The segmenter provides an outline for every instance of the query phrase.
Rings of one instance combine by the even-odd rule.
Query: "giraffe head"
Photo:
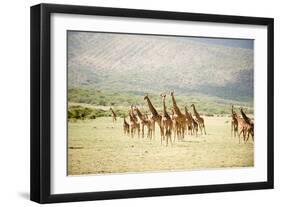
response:
[[[174,95],[174,91],[171,91],[170,95],[173,96]]]
[[[190,107],[195,107],[194,103],[193,105],[192,103]]]
[[[144,97],[144,100],[147,100],[148,99],[148,95],[147,93]]]
[[[165,98],[166,98],[166,94],[161,93],[160,96],[160,97]]]
[[[233,115],[237,113],[234,111],[234,106],[232,104],[232,113]]]
[[[135,106],[133,106],[133,110],[136,111],[138,110],[138,108],[135,104]]]

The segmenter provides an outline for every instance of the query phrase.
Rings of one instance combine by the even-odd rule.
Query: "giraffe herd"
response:
[[[153,105],[148,95],[144,95],[144,101],[146,101],[148,107],[151,114],[150,116],[146,113],[142,113],[138,107],[131,105],[131,106],[128,112],[129,121],[127,122],[126,118],[123,118],[123,130],[124,134],[132,137],[133,138],[136,136],[144,138],[145,134],[145,131],[147,131],[147,138],[151,139],[155,139],[155,135],[156,123],[158,126],[160,131],[161,141],[161,146],[164,141],[167,147],[170,142],[170,145],[177,140],[183,140],[186,135],[196,136],[197,138],[199,128],[202,135],[206,135],[206,129],[204,119],[197,111],[195,105],[191,103],[191,107],[194,113],[189,112],[186,106],[184,108],[184,112],[183,114],[178,106],[173,92],[170,93],[172,100],[171,116],[168,112],[166,104],[166,94],[159,94],[162,100],[163,110],[161,115]],[[232,106],[231,111],[231,137],[239,136],[239,144],[241,133],[243,136],[244,144],[249,140],[249,136],[251,136],[254,142],[254,123],[245,113],[241,107],[240,110],[241,116],[237,115],[234,109],[234,106]],[[113,122],[115,122],[117,116],[111,107],[110,109],[112,114]],[[173,136],[173,142],[172,139],[172,134]]]
[[[184,138],[186,134],[191,135],[197,136],[199,126],[202,135],[202,127],[204,128],[204,132],[206,135],[204,120],[199,114],[196,110],[195,105],[192,105],[194,112],[194,118],[192,113],[187,111],[189,110],[185,106],[185,113],[182,113],[178,106],[173,92],[170,93],[173,103],[171,116],[169,113],[165,102],[167,94],[159,94],[162,100],[163,108],[162,114],[159,113],[153,105],[148,95],[144,95],[144,100],[147,104],[148,107],[151,114],[150,116],[147,114],[143,114],[137,106],[131,105],[128,113],[129,120],[127,122],[126,118],[123,118],[123,130],[124,134],[132,137],[132,138],[136,136],[144,138],[145,134],[145,131],[147,131],[147,138],[151,139],[155,139],[155,135],[156,125],[158,125],[160,131],[161,141],[161,145],[164,141],[167,146],[172,143],[172,134],[173,136],[173,142]],[[111,107],[110,110],[112,114],[113,122],[117,121],[116,120],[116,114]]]
[[[237,115],[238,114],[234,111],[234,107],[232,104],[231,116],[232,120],[231,121],[231,136],[232,136],[236,137],[238,134],[239,142],[240,144],[240,137],[242,133],[244,142],[245,144],[249,139],[250,134],[254,142],[254,122],[247,116],[243,110],[243,108],[240,108],[240,110],[241,116]]]

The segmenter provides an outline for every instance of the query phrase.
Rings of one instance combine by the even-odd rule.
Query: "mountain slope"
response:
[[[69,87],[79,87],[83,86],[92,87],[99,89],[123,92],[143,93],[148,92],[160,92],[174,90],[179,94],[186,95],[198,93],[232,99],[238,99],[242,97],[251,98],[253,95],[253,50],[249,49],[224,46],[199,42],[191,38],[183,37],[152,36],[148,35],[134,35],[99,33],[77,32],[68,32],[68,73]]]

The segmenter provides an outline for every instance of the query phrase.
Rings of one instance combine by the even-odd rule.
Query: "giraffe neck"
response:
[[[249,125],[251,121],[249,120],[251,119],[247,117],[245,113],[244,113],[242,109],[241,108],[241,113],[244,120],[246,122],[247,122]]]
[[[144,120],[144,116],[143,115],[137,107],[136,110],[138,117],[142,120]]]
[[[187,119],[189,120],[193,119],[190,117],[190,115],[186,107],[185,108],[185,114]]]
[[[145,100],[147,100],[150,111],[151,112],[153,116],[158,116],[158,113],[152,104],[149,98],[147,96],[147,99]]]
[[[161,98],[163,99],[163,113],[165,117],[168,117],[169,116],[166,109],[165,101],[165,97]]]
[[[197,123],[194,119],[191,113],[190,115],[191,119],[194,124],[198,124]]]
[[[124,122],[124,124],[128,125],[128,124],[125,118],[123,118]]]
[[[136,124],[136,122],[134,118],[131,114],[129,114],[130,120],[130,122],[134,122],[132,123]]]
[[[114,109],[110,109],[113,115],[115,116],[116,115],[114,111],[112,110]]]
[[[197,118],[200,118],[200,116],[196,110],[195,106],[193,104],[193,107],[194,113]]]
[[[178,115],[182,115],[181,111],[180,110],[177,105],[176,101],[173,94],[171,95],[172,97],[173,107],[176,114]]]

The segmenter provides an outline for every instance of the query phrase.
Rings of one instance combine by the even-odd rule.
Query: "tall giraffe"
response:
[[[112,117],[113,123],[117,121],[117,115],[116,114],[110,106],[110,110],[112,114]]]
[[[161,139],[163,138],[163,129],[161,125],[161,120],[162,118],[152,104],[147,94],[144,98],[144,100],[146,100],[148,104],[149,109],[152,115],[151,118],[152,122],[152,126],[153,138],[155,138],[155,123],[156,121],[160,129]]]
[[[191,107],[193,107],[194,114],[196,118],[196,120],[199,126],[201,133],[202,134],[203,134],[202,131],[202,127],[204,130],[204,132],[206,136],[206,131],[205,127],[204,120],[199,114],[196,109],[194,104],[192,104]]]
[[[141,126],[141,130],[142,138],[144,138],[144,127],[146,126],[148,131],[147,132],[147,138],[151,138],[152,134],[152,125],[151,120],[148,118],[149,117],[141,113],[141,112],[135,105],[134,110],[135,111],[136,111],[138,118],[139,116]]]
[[[162,128],[163,126],[164,139],[166,139],[166,146],[168,146],[169,141],[169,139],[172,146],[172,141],[171,136],[173,124],[172,120],[170,116],[167,111],[165,103],[166,94],[161,94],[160,96],[162,97],[163,107],[163,113],[161,121]],[[162,138],[161,140],[161,145],[162,143]]]
[[[193,119],[189,112],[188,111],[187,107],[185,105],[185,113],[187,125],[188,134],[192,135],[193,129]]]
[[[233,133],[235,138],[238,133],[238,123],[237,119],[235,115],[236,115],[236,112],[234,111],[234,107],[232,104],[231,117],[232,117],[231,124],[231,138],[233,135]]]
[[[135,119],[132,115],[133,114],[129,113],[130,123],[130,129],[131,137],[133,138],[136,132],[137,129],[138,137],[139,139],[140,135],[140,125]]]
[[[246,141],[247,142],[249,138],[249,135],[251,135],[253,142],[254,140],[254,124],[252,120],[248,117],[247,116],[244,112],[242,108],[240,108],[240,110],[242,117],[246,123],[246,126],[244,130],[245,130],[245,136],[247,136]]]
[[[175,114],[175,118],[177,122],[179,125],[179,133],[181,134],[181,138],[185,138],[184,137],[186,126],[186,118],[184,114],[182,113],[177,105],[174,95],[174,92],[171,92],[172,101],[173,103],[173,107]]]

